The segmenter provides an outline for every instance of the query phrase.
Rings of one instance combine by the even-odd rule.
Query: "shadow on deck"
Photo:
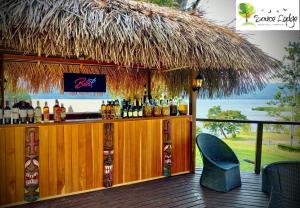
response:
[[[122,207],[178,207],[243,207],[266,207],[268,203],[268,196],[261,192],[261,176],[248,172],[241,172],[242,183],[242,187],[233,190],[227,193],[220,193],[209,190],[200,186],[199,181],[201,173],[201,169],[197,169],[196,174],[188,174],[170,177],[136,184],[80,194],[42,201],[24,205],[18,207],[57,207],[61,208],[66,207]]]

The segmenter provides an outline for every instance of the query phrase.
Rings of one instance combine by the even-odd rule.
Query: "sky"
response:
[[[249,40],[252,43],[259,47],[266,53],[274,58],[281,61],[285,53],[284,47],[288,45],[289,41],[300,41],[299,36],[300,38],[300,31],[236,31],[241,34]],[[232,22],[229,26],[235,28],[235,21],[231,21],[235,19],[236,4],[236,0],[201,0],[200,6],[205,13],[205,18],[212,21],[217,24],[226,25],[231,22]]]

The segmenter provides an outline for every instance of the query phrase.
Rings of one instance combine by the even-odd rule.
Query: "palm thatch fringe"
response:
[[[147,82],[147,71],[143,70],[131,69],[126,70],[120,69],[103,68],[95,66],[66,65],[52,64],[21,63],[20,62],[5,62],[4,66],[5,70],[5,75],[7,82],[5,88],[13,92],[19,89],[27,89],[30,93],[45,92],[50,92],[54,90],[61,90],[63,93],[63,73],[103,74],[106,75],[107,88],[112,96],[130,97],[135,96],[141,97],[143,94],[143,87]]]
[[[30,93],[45,92],[50,92],[59,89],[63,93],[63,73],[103,74],[106,75],[107,87],[111,96],[134,97],[139,97],[143,96],[143,87],[147,82],[148,71],[144,69],[120,68],[116,68],[96,66],[89,66],[53,64],[44,64],[16,62],[5,62],[4,65],[6,82],[6,89],[13,92],[19,89],[27,89]],[[236,77],[241,76],[236,70],[227,70],[207,69],[200,71],[205,77],[203,88],[199,96],[211,97],[218,96],[228,96],[232,93],[237,94],[244,90],[253,91],[257,89],[261,89],[264,85],[256,85],[254,80],[247,79],[247,74],[242,73],[245,81],[242,81]],[[168,96],[173,97],[184,94],[188,94],[190,87],[191,73],[189,69],[184,69],[168,72],[152,71],[151,89],[153,98],[161,98],[161,92],[167,92]]]
[[[0,9],[0,48],[4,50],[13,50],[26,54],[42,54],[46,56],[79,57],[129,66],[140,64],[146,67],[157,68],[158,70],[182,67],[188,67],[194,70],[201,70],[206,76],[207,83],[206,88],[210,95],[215,94],[224,94],[249,92],[257,86],[261,86],[270,76],[277,72],[279,65],[277,61],[267,55],[255,46],[229,28],[210,23],[203,18],[179,11],[150,4],[127,0],[21,0],[1,0]],[[46,66],[47,70],[53,77],[61,76],[61,69]],[[182,76],[176,79],[174,74],[169,77],[162,75],[166,78],[165,82],[170,84],[172,79],[182,80]],[[39,68],[35,64],[32,68],[32,73]],[[45,77],[51,82],[56,78]],[[186,72],[175,72],[175,74],[183,74]]]

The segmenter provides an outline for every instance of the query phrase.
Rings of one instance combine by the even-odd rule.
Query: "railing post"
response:
[[[255,172],[256,174],[260,174],[261,166],[262,147],[263,131],[263,123],[261,122],[260,121],[257,125],[257,132],[256,143],[256,147],[255,164]]]

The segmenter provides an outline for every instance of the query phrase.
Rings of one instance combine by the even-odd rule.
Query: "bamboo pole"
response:
[[[197,99],[196,91],[195,93],[192,89],[193,78],[194,80],[196,77],[196,72],[195,70],[191,70],[190,84],[189,103],[189,113],[192,117],[191,126],[191,154],[190,169],[192,173],[195,173],[195,165],[196,167],[195,160],[195,155],[196,131],[196,97]]]

